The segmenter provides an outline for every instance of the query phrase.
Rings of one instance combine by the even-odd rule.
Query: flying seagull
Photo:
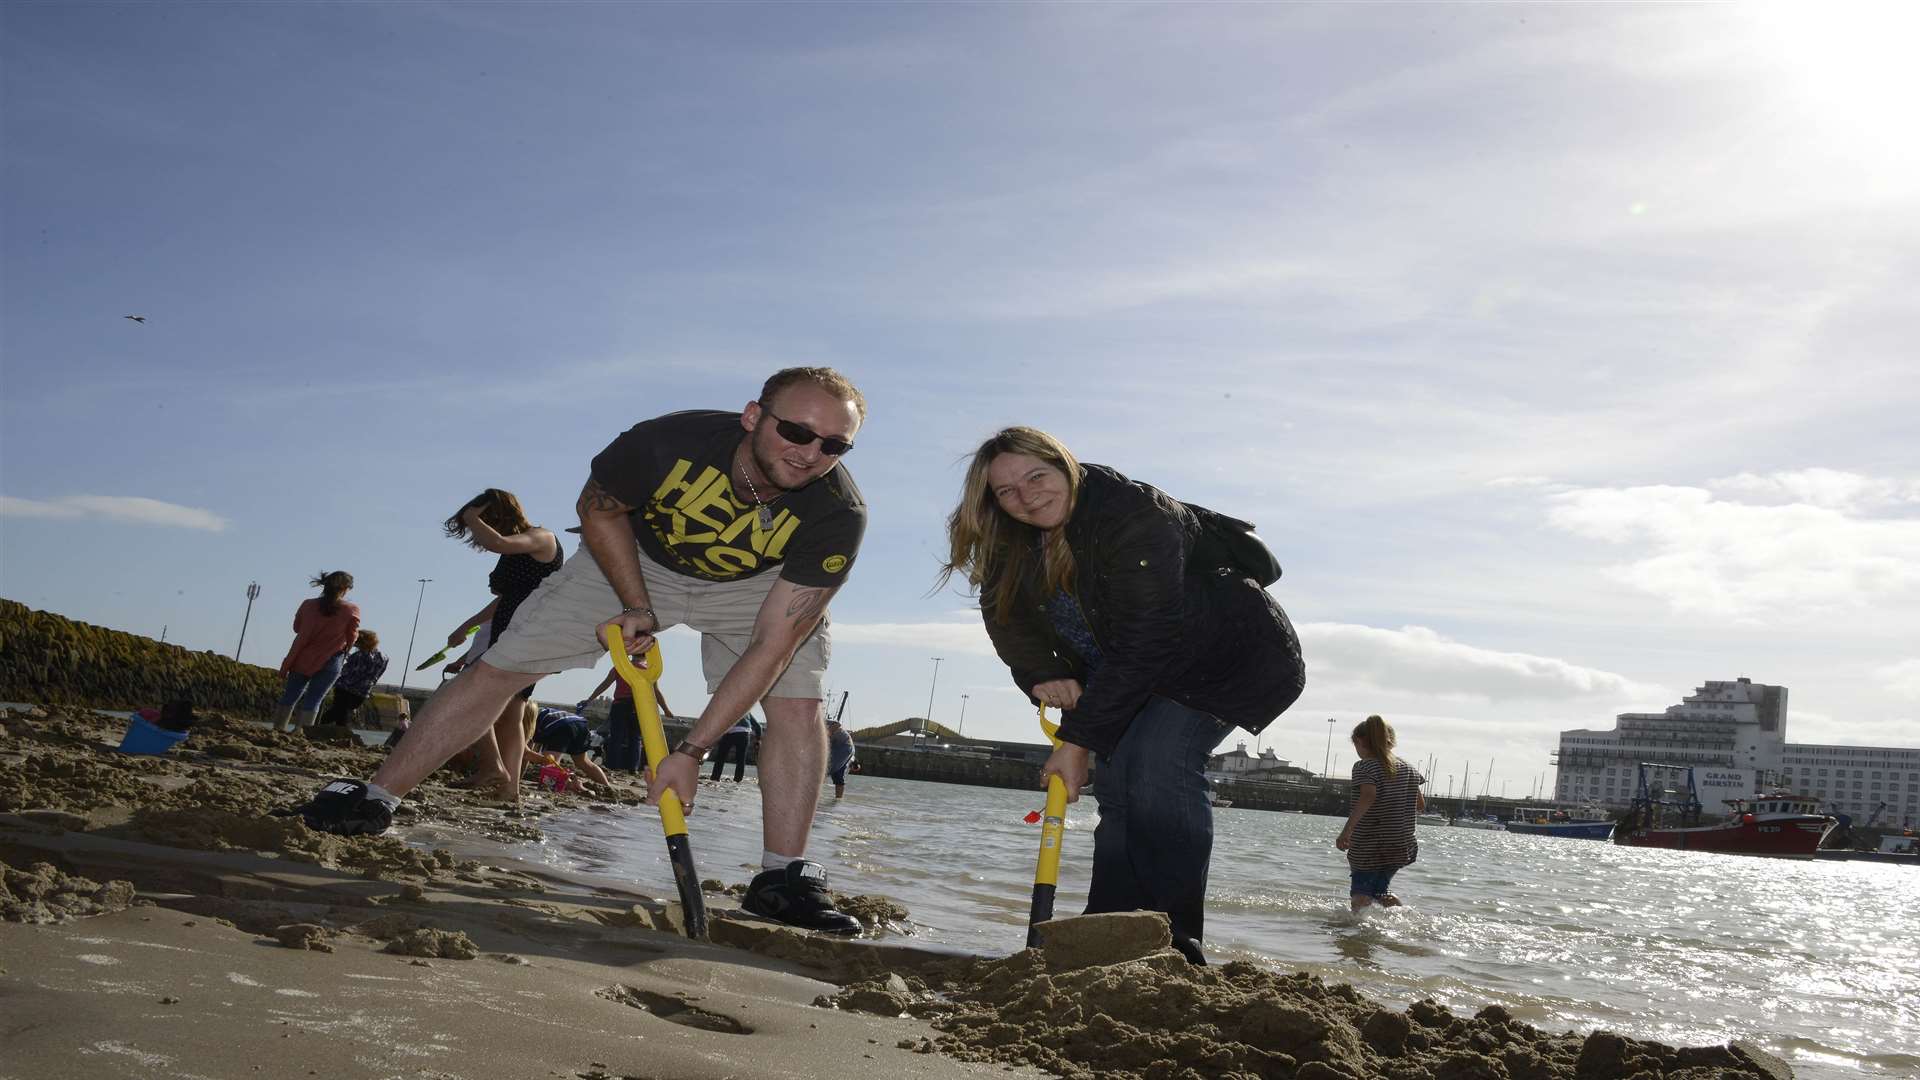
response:
[[[131,320],[142,324],[146,321],[146,317],[141,315],[134,315],[131,314],[123,316],[124,319]]]

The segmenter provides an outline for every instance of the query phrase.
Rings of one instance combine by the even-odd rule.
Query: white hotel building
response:
[[[1828,811],[1847,814],[1863,825],[1879,811],[1879,824],[1904,824],[1920,821],[1920,749],[1787,743],[1788,688],[1739,680],[1709,682],[1661,714],[1620,713],[1612,730],[1576,729],[1562,732],[1557,757],[1556,799],[1624,808],[1633,798],[1639,761],[1694,765],[1699,799],[1709,813],[1720,810],[1724,799],[1749,797],[1767,786],[1819,797]]]

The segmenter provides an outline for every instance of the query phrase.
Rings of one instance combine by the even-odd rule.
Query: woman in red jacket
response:
[[[321,596],[304,601],[297,610],[293,625],[296,637],[279,670],[287,680],[274,717],[277,731],[310,727],[323,700],[339,676],[345,655],[354,643],[360,623],[360,608],[342,599],[355,583],[351,573],[338,570],[315,576],[309,583],[322,589]]]

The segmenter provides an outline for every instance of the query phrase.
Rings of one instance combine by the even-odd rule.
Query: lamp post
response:
[[[1327,721],[1329,725],[1329,731],[1326,744],[1326,753],[1323,757],[1323,779],[1329,779],[1330,752],[1331,740],[1336,719],[1330,717]]]
[[[251,608],[254,602],[261,593],[261,589],[257,582],[250,582],[245,592],[247,599],[246,613],[243,619],[243,625],[234,657],[238,663],[241,651],[244,645],[244,638],[250,619]]]
[[[400,690],[404,692],[408,676],[411,671],[411,654],[413,650],[424,593],[425,585],[435,579],[417,579],[420,586],[416,604],[416,611],[410,636],[406,659],[403,665]]]
[[[961,736],[964,736],[964,717],[968,700],[970,695],[964,693],[960,695],[962,702],[962,706],[959,719],[958,732]]]
[[[933,675],[930,683],[929,700],[925,716],[923,720],[926,727],[927,734],[931,734],[932,721],[931,716],[933,709],[935,688],[937,687],[937,679],[939,666],[943,658],[939,657],[933,657]]]

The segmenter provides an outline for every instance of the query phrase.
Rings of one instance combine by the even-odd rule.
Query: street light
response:
[[[416,604],[416,611],[409,639],[409,644],[406,659],[403,665],[400,690],[405,691],[407,678],[411,670],[411,657],[421,609],[424,597],[424,585],[435,579],[417,579],[420,585],[419,593]]]
[[[1323,779],[1330,779],[1329,767],[1331,739],[1336,722],[1336,718],[1329,717],[1327,721],[1329,725],[1329,732],[1326,745],[1326,754],[1323,758]]]
[[[234,657],[238,663],[246,631],[250,618],[251,607],[261,592],[260,586],[255,582],[250,582],[245,592],[247,599],[247,606],[239,641]]]
[[[932,657],[933,666],[932,680],[930,684],[929,701],[924,719],[925,731],[930,735],[932,723],[931,716],[933,709],[935,687],[937,687],[937,679],[939,666],[944,658],[938,657]]]
[[[959,721],[958,732],[962,737],[964,734],[964,717],[968,700],[970,695],[964,693],[960,695],[962,702],[962,706]]]

